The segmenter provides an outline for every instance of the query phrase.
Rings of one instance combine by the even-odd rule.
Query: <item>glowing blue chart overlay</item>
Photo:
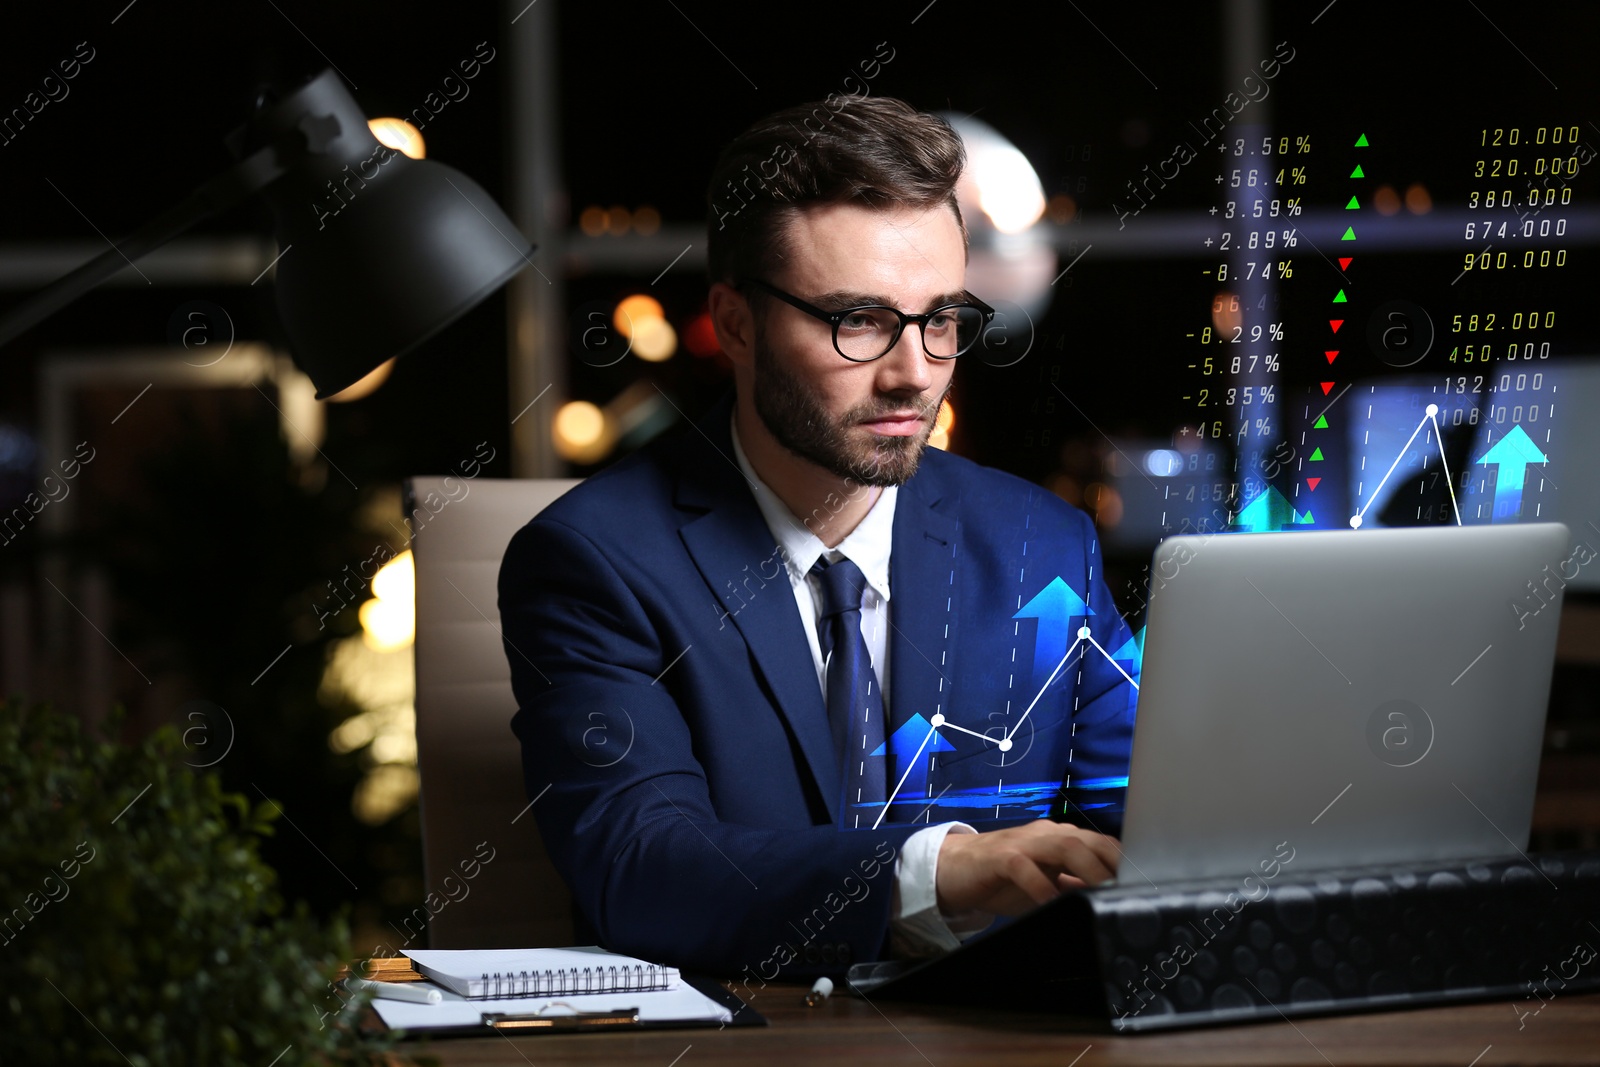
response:
[[[1008,755],[1018,761],[1026,756],[1036,729],[1048,728],[1037,720],[1048,702],[1050,715],[1061,716],[1062,697],[1072,666],[1085,657],[1098,657],[1111,666],[1136,694],[1143,648],[1143,630],[1108,650],[1095,635],[1089,621],[1095,613],[1078,592],[1057,575],[1014,613],[1013,620],[1036,620],[1033,667],[1024,711],[1007,727],[961,722],[942,713],[910,715],[870,756],[881,757],[891,754],[899,777],[890,784],[890,796],[872,826],[879,826],[892,805],[900,805],[896,816],[935,820],[981,810],[989,818],[1021,818],[1045,816],[1061,804],[1064,768],[1037,768],[1054,776],[1045,780],[1009,780],[999,775],[994,783],[959,789],[932,789],[930,771],[938,754],[956,752],[952,740],[962,736],[982,742],[983,753],[996,757],[1003,774]],[[1124,777],[1071,780],[1077,791],[1125,787]]]

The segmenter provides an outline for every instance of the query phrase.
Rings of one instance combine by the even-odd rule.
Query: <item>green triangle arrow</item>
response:
[[[1323,456],[1320,447],[1317,447],[1310,458],[1311,462],[1323,461]],[[1321,420],[1319,416],[1319,421],[1322,421],[1325,426],[1325,420]]]
[[[1362,167],[1358,164],[1350,175],[1351,178],[1364,178],[1365,176]]]
[[[1234,524],[1242,527],[1251,532],[1278,531],[1289,525],[1299,522],[1299,515],[1276,488],[1269,486],[1240,511],[1234,520]]]
[[[1354,147],[1368,147],[1369,145],[1368,141],[1364,133],[1360,135],[1355,143]]]
[[[1347,241],[1351,241],[1356,239],[1356,235],[1354,234],[1353,227],[1348,227],[1341,239]]]
[[[1330,427],[1324,415],[1320,415],[1312,428],[1322,429],[1326,429]],[[1320,455],[1320,448],[1317,450]],[[1312,458],[1319,458],[1317,455]]]
[[[1331,302],[1336,303],[1344,303],[1348,302],[1346,296],[1341,288]]]
[[[1359,204],[1356,196],[1352,195],[1352,196],[1346,206],[1346,210],[1354,210],[1359,209]]]
[[[1295,524],[1313,524],[1315,521],[1311,511],[1309,509],[1302,514],[1297,514],[1292,522]]]

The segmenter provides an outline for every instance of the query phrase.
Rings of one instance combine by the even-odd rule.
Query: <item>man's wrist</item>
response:
[[[891,954],[897,957],[924,956],[952,950],[959,947],[962,939],[987,927],[994,917],[984,912],[967,912],[948,917],[940,910],[937,897],[937,861],[946,836],[949,832],[976,833],[965,823],[952,822],[928,827],[908,837],[896,861],[895,886],[891,916]]]

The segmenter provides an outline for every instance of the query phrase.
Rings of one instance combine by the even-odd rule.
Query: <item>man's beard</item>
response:
[[[792,453],[815,464],[837,476],[864,485],[885,487],[903,484],[915,474],[933,427],[933,419],[950,387],[928,403],[919,396],[905,399],[881,397],[851,410],[836,419],[830,417],[818,394],[802,379],[788,371],[768,345],[763,331],[758,329],[755,341],[753,394],[756,411],[776,440]],[[867,420],[911,407],[924,416],[925,426],[915,435],[895,436],[870,433],[870,442],[862,443],[849,432]]]

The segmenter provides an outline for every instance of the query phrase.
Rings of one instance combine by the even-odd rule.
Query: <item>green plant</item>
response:
[[[277,806],[222,791],[215,774],[185,766],[186,749],[174,727],[165,726],[137,745],[102,742],[84,735],[75,719],[42,706],[0,704],[0,1063],[19,1064],[245,1065],[372,1062],[386,1058],[385,1043],[359,1033],[352,1024],[361,1004],[332,982],[339,964],[350,955],[343,917],[322,928],[301,906],[286,914],[273,871],[257,856],[258,840],[271,832]]]

